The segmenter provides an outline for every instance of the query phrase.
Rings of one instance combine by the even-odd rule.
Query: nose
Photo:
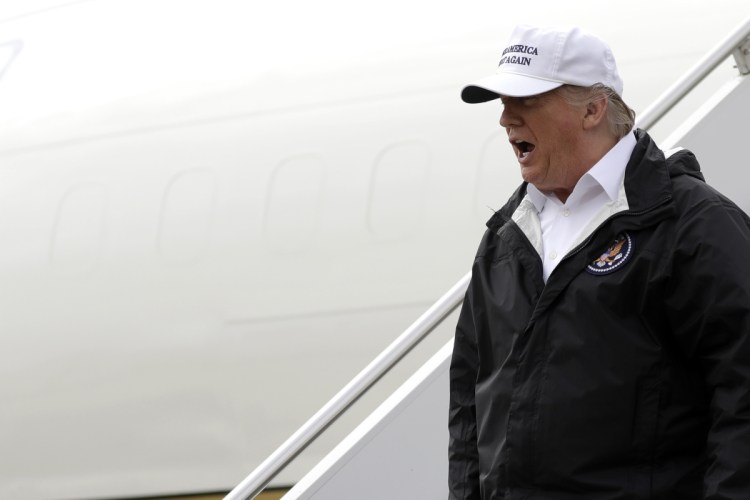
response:
[[[506,129],[510,127],[516,126],[520,126],[522,123],[522,119],[520,115],[514,111],[512,103],[508,103],[503,105],[503,110],[500,117],[499,124]]]

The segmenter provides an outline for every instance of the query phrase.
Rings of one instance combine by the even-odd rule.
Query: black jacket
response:
[[[647,134],[637,131],[638,142],[627,166],[624,183],[629,209],[612,216],[561,261],[544,284],[540,256],[511,217],[525,195],[526,185],[521,186],[507,204],[490,219],[473,265],[472,276],[457,326],[451,367],[449,485],[452,499],[750,499],[750,219],[735,205],[704,182],[693,154],[680,150],[667,160]]]

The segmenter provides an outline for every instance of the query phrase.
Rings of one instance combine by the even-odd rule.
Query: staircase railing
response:
[[[730,55],[734,55],[737,69],[742,76],[748,74],[750,63],[750,17],[714,47],[709,53],[700,60],[682,77],[671,86],[645,110],[640,118],[636,120],[636,125],[640,128],[648,130],[676,105],[680,100],[705,79],[705,77]]]
[[[350,406],[394,366],[461,304],[472,274],[468,273],[446,293],[364,369],[226,496],[224,500],[242,500],[256,497],[277,474],[340,416]],[[638,117],[635,126],[648,130],[656,123],[723,61],[732,54],[741,75],[750,74],[750,17],[746,21],[721,41]]]
[[[350,406],[355,402],[373,385],[394,366],[424,338],[461,304],[472,273],[468,273],[423,314],[405,331],[289,438],[248,476],[226,496],[224,500],[234,500],[252,498],[259,494],[272,478],[302,451],[321,433],[329,426]]]

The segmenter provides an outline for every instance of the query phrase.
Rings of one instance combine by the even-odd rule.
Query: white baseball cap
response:
[[[618,95],[622,96],[623,84],[618,73],[613,53],[607,44],[599,38],[578,28],[542,28],[520,24],[514,30],[500,60],[496,74],[474,82],[464,88],[460,97],[467,103],[478,103],[495,99],[502,95],[514,97],[524,97],[546,92],[566,84],[581,86],[590,86],[600,83],[614,90]]]

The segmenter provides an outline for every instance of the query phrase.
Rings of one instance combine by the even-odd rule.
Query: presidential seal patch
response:
[[[627,233],[621,233],[616,237],[614,242],[609,248],[590,264],[586,267],[586,271],[594,275],[605,275],[613,272],[620,268],[629,261],[633,254],[634,246],[633,238]]]

